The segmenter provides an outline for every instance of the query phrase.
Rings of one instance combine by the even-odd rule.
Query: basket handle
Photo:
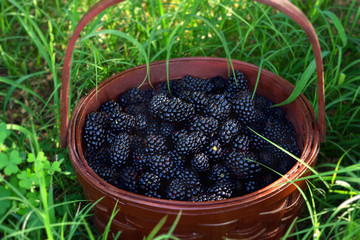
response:
[[[307,18],[297,7],[287,0],[253,0],[275,8],[284,13],[296,22],[306,33],[312,45],[316,62],[318,91],[318,121],[320,132],[320,141],[323,142],[325,141],[326,128],[325,123],[325,106],[323,61],[322,61],[320,44],[313,26]],[[81,32],[88,23],[100,13],[106,9],[116,4],[125,1],[123,0],[101,0],[93,6],[92,6],[79,22],[68,43],[67,49],[65,54],[64,63],[62,71],[62,83],[60,96],[61,104],[60,114],[61,119],[60,126],[60,133],[61,147],[66,147],[67,143],[67,134],[69,119],[69,95],[70,73],[72,56],[75,44]]]

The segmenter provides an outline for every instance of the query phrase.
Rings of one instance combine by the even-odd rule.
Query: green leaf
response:
[[[4,153],[0,153],[0,170],[4,168],[8,163],[8,156]]]
[[[58,166],[60,166],[60,162],[56,162],[58,161],[52,163],[50,169],[49,167],[48,173],[51,175],[55,173],[56,172],[61,172],[61,168]]]
[[[19,180],[19,186],[26,189],[31,189],[34,185],[38,185],[39,184],[38,179],[35,174],[30,172],[31,171],[21,171],[17,176]]]
[[[332,12],[326,10],[322,12],[328,17],[329,17],[332,22],[337,30],[337,32],[340,37],[342,41],[343,47],[345,47],[347,45],[348,39],[343,26],[341,22],[337,16]]]
[[[5,199],[11,195],[11,191],[10,190],[5,188],[4,186],[0,186],[0,215],[4,214],[10,207],[11,205],[11,201],[7,199]]]
[[[1,123],[3,124],[0,124],[0,145],[2,145],[7,137],[11,134],[10,133],[6,128],[6,124],[5,123]]]
[[[308,66],[304,72],[301,76],[300,80],[297,82],[295,87],[293,91],[289,97],[284,101],[278,104],[273,105],[272,107],[277,107],[288,104],[295,100],[301,93],[305,88],[310,78],[316,69],[316,63],[315,58]],[[322,58],[323,58],[329,54],[329,51],[326,51],[322,53]]]
[[[34,154],[30,153],[29,152],[27,161],[30,163],[35,162],[35,158]]]
[[[11,154],[6,155],[5,153],[0,153],[0,169],[3,169],[4,167],[4,173],[8,176],[9,176],[14,173],[17,173],[19,169],[17,166],[18,165],[22,162],[22,158],[20,157],[20,153],[16,150],[13,151],[9,153]]]
[[[10,155],[10,159],[9,159],[13,164],[17,165],[21,163],[22,161],[22,159],[20,155],[19,151],[15,150],[11,152]]]

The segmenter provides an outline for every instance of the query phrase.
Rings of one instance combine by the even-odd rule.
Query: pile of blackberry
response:
[[[83,136],[85,147],[85,159],[92,170],[107,182],[121,189],[155,198],[195,202],[220,200],[244,195],[260,189],[275,181],[292,168],[296,161],[283,151],[254,133],[255,131],[279,146],[299,157],[300,153],[296,143],[294,126],[286,119],[284,109],[277,107],[270,107],[275,104],[267,98],[252,93],[248,88],[248,80],[243,73],[236,71],[234,75],[227,79],[219,76],[207,79],[201,79],[190,76],[157,84],[154,88],[143,90],[136,88],[129,89],[117,99],[104,103],[97,112],[88,113],[83,131]]]

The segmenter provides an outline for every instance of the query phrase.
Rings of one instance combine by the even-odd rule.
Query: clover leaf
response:
[[[22,159],[19,152],[15,150],[14,150],[9,153],[11,154],[0,153],[0,169],[3,169],[4,167],[4,173],[9,176],[14,173],[17,173],[19,169],[17,165],[19,165],[22,161]]]
[[[17,174],[18,180],[19,178],[19,183],[18,183],[20,187],[27,189],[31,189],[34,185],[38,185],[38,181],[39,183],[37,176],[29,171],[21,171],[21,173]]]

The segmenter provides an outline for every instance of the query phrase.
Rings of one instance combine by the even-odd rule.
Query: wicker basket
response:
[[[220,239],[224,236],[231,239],[279,239],[302,209],[304,201],[297,187],[286,179],[293,181],[310,174],[306,166],[298,163],[282,178],[260,190],[244,196],[219,201],[195,203],[151,198],[119,189],[111,185],[95,174],[87,164],[84,158],[84,149],[82,137],[82,129],[84,125],[86,115],[91,112],[97,111],[102,104],[111,99],[116,99],[129,88],[139,86],[148,72],[145,65],[132,68],[114,75],[100,84],[78,103],[69,121],[69,91],[71,58],[76,40],[87,23],[105,9],[123,0],[103,0],[92,7],[79,23],[69,42],[64,62],[61,95],[62,102],[61,111],[61,142],[63,147],[68,146],[72,164],[78,179],[83,188],[86,198],[94,202],[104,197],[95,207],[94,220],[97,228],[103,232],[116,203],[119,211],[113,220],[111,227],[113,233],[121,231],[121,239],[140,239],[149,234],[161,218],[168,214],[167,220],[160,232],[167,232],[181,209],[182,213],[174,234],[183,239]],[[323,69],[320,46],[315,32],[311,24],[301,11],[288,1],[282,0],[257,0],[280,10],[297,22],[307,34],[312,44],[317,64],[318,88],[319,124],[317,123],[313,108],[304,95],[300,95],[296,100],[284,107],[287,117],[296,129],[298,146],[302,150],[301,159],[310,166],[314,166],[318,153],[320,143],[325,137]],[[169,65],[170,79],[179,79],[187,74],[202,78],[207,78],[219,75],[228,78],[228,67],[227,60],[223,58],[196,57],[190,58],[171,59]],[[272,72],[262,69],[257,94],[265,96],[276,103],[284,101],[290,95],[294,88],[290,83]],[[244,62],[233,60],[234,68],[242,71],[249,78],[249,87],[253,90],[259,70],[257,66]],[[153,84],[166,80],[166,61],[150,63],[150,75]],[[304,181],[296,181],[296,185],[304,190],[306,185]],[[150,87],[145,83],[143,88]]]

